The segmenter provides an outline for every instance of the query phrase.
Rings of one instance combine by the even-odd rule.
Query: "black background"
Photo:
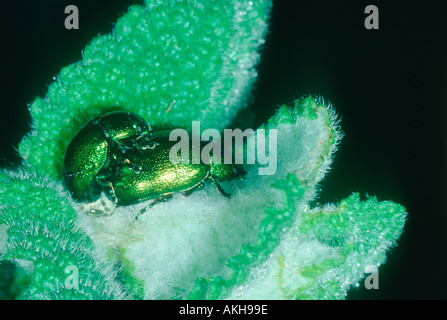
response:
[[[319,203],[336,202],[357,191],[364,195],[376,195],[379,200],[391,200],[403,204],[409,212],[408,221],[396,248],[392,249],[388,255],[388,262],[379,269],[379,290],[366,290],[363,285],[350,291],[348,299],[447,299],[447,222],[444,197],[446,174],[446,106],[447,12],[440,1],[322,1],[276,0],[273,10],[270,28],[262,54],[258,80],[251,107],[256,116],[256,125],[270,117],[278,105],[289,103],[305,94],[320,95],[332,103],[342,119],[341,126],[345,134],[334,162],[332,170],[322,184]],[[20,161],[14,150],[29,129],[30,116],[26,107],[37,96],[44,96],[48,86],[63,67],[81,59],[81,51],[94,36],[111,32],[114,22],[127,11],[129,5],[143,3],[135,0],[109,1],[73,1],[53,0],[49,1],[25,1],[2,4],[1,31],[2,72],[0,134],[0,157],[2,166],[10,166]],[[77,5],[80,15],[80,30],[66,30],[64,26],[64,8],[70,4]],[[369,3],[379,7],[380,30],[364,29],[365,8]]]

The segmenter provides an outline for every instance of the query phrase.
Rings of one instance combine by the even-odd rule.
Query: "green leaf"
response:
[[[17,172],[0,172],[0,197],[2,204],[0,211],[0,258],[2,262],[1,269],[13,275],[13,280],[9,290],[5,295],[7,298],[26,299],[122,299],[128,297],[117,280],[115,272],[105,257],[105,253],[98,249],[79,227],[76,221],[77,215],[68,196],[59,185],[45,178],[41,178],[29,173],[19,171]],[[8,286],[9,280],[3,277],[1,287]],[[7,268],[12,263],[13,269]],[[72,271],[76,272],[71,279]]]

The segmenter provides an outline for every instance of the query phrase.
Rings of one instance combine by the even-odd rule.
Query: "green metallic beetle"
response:
[[[114,153],[120,148],[132,147],[135,141],[143,140],[146,142],[146,137],[150,136],[151,130],[142,118],[128,112],[118,111],[103,115],[92,120],[82,127],[71,141],[66,151],[63,166],[63,176],[65,184],[71,193],[73,199],[79,201],[85,201],[89,202],[98,198],[102,189],[97,178],[104,169],[111,165]]]
[[[188,164],[171,162],[169,156],[170,150],[177,141],[169,141],[169,132],[158,132],[154,133],[141,117],[124,111],[118,111],[105,114],[88,122],[75,136],[69,145],[65,155],[63,173],[64,181],[74,200],[88,204],[97,201],[103,195],[112,202],[115,207],[131,205],[153,199],[152,203],[141,210],[137,217],[152,207],[156,203],[167,200],[174,194],[180,192],[187,195],[202,187],[206,180],[212,180],[221,194],[226,197],[231,197],[223,189],[217,180],[229,180],[242,176],[244,172],[242,168],[234,164],[220,164],[210,163]],[[102,211],[92,208],[87,210],[96,214]]]

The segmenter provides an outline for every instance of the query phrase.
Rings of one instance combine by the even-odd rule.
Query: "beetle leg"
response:
[[[169,199],[173,197],[172,194],[169,194],[155,199],[148,205],[139,211],[139,212],[135,218],[137,220],[139,216],[143,215],[143,214],[149,210],[155,205],[158,203],[165,202],[169,200]]]
[[[115,206],[116,208],[118,205],[118,199],[116,195],[114,186],[113,186],[112,182],[108,181],[103,181],[102,179],[98,178],[97,179],[97,183],[104,188],[103,189],[103,190],[107,196],[113,203]]]
[[[114,187],[112,183],[113,182],[108,182],[108,186],[110,187],[111,193],[110,193],[112,200],[115,205],[117,205],[118,201],[118,198],[116,196]]]
[[[231,194],[227,193],[218,182],[215,177],[211,176],[210,177],[210,178],[214,183],[219,193],[220,194],[227,198],[231,198]]]
[[[190,196],[193,192],[202,188],[203,188],[205,183],[203,181],[201,182],[197,185],[188,190],[187,190],[183,192],[182,191],[182,195],[186,197]]]
[[[137,138],[136,139],[137,145],[140,150],[144,150],[153,149],[159,145],[158,143],[151,140],[149,136],[148,138],[147,135],[142,135]],[[141,141],[138,140],[142,139],[141,140]]]
[[[136,173],[140,173],[142,171],[142,167],[140,166],[138,166],[132,163],[128,158],[124,158],[123,162],[127,164],[130,169]]]

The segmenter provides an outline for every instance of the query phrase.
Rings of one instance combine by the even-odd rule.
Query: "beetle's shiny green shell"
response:
[[[170,149],[177,141],[169,141],[169,135],[152,138],[155,147],[144,149],[136,148],[126,151],[125,156],[125,161],[120,168],[114,175],[109,177],[109,181],[113,184],[113,189],[109,190],[111,197],[116,197],[115,201],[117,205],[128,205],[140,202],[145,200],[152,199],[179,192],[188,191],[201,184],[204,180],[208,178],[210,172],[209,166],[202,164],[192,164],[174,163],[170,161],[169,157]]]
[[[99,197],[102,190],[102,186],[98,184],[96,180],[101,171],[107,167],[112,159],[112,154],[116,152],[118,146],[125,146],[136,139],[148,134],[150,130],[143,118],[125,111],[110,112],[94,119],[89,122],[79,130],[70,143],[66,151],[63,168],[63,178],[66,186],[72,195],[73,199],[80,201],[92,201]]]

